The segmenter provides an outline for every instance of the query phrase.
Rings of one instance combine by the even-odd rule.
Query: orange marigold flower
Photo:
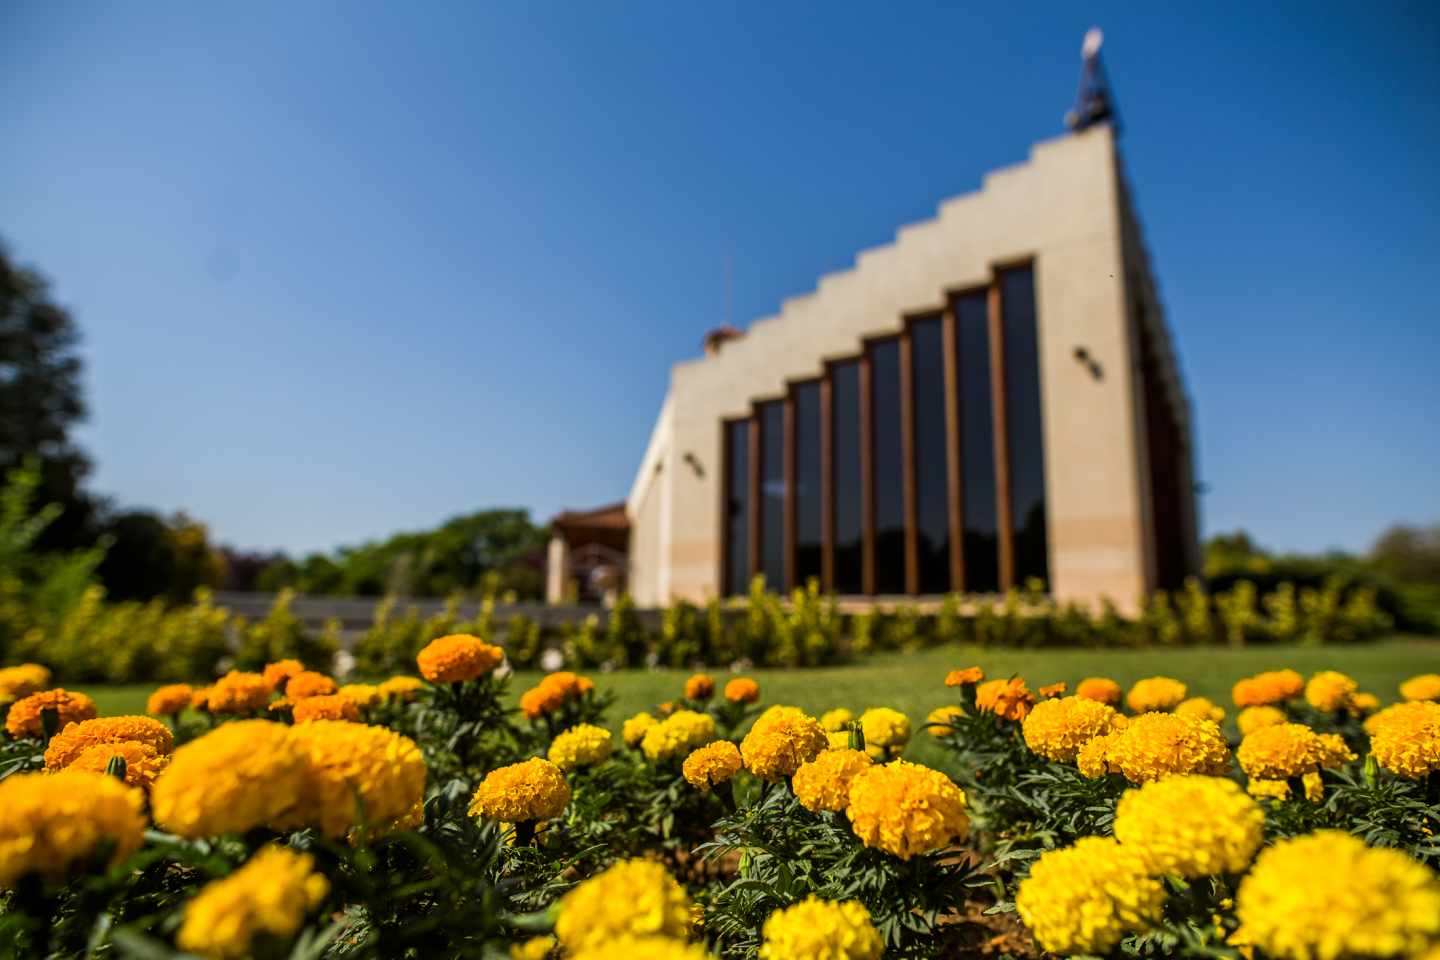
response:
[[[1237,707],[1262,706],[1270,705],[1299,696],[1304,691],[1305,683],[1300,674],[1292,669],[1284,669],[1275,671],[1266,671],[1239,681],[1232,687],[1232,697]]]
[[[1117,708],[1123,699],[1123,691],[1120,685],[1112,679],[1101,677],[1090,677],[1082,680],[1077,686],[1075,695],[1081,698],[1098,701]]]
[[[945,679],[945,685],[953,687],[980,684],[984,679],[984,672],[978,665],[966,668],[953,670],[948,673]]]
[[[208,712],[210,708],[209,702],[213,687],[211,686],[193,688],[190,701],[191,708],[198,711]]]
[[[425,646],[416,657],[421,676],[432,683],[451,683],[471,681],[487,675],[503,662],[504,654],[500,647],[487,643],[478,637],[465,634],[456,634],[437,638]]]
[[[1038,696],[1049,698],[1058,696],[1067,692],[1068,686],[1064,681],[1062,681],[1038,687]]]
[[[1028,689],[1023,679],[1017,677],[1009,679],[996,679],[982,683],[976,689],[976,706],[980,711],[993,713],[1004,720],[1022,721],[1035,703],[1035,697]]]
[[[337,683],[330,677],[316,671],[302,670],[292,675],[285,683],[284,693],[287,697],[297,700],[309,697],[326,696],[336,693]]]
[[[295,675],[305,671],[304,665],[298,659],[284,659],[264,665],[262,676],[273,693],[283,691],[289,679]]]
[[[162,686],[151,693],[147,701],[146,713],[156,716],[165,716],[178,714],[190,705],[194,691],[190,684],[179,683]]]
[[[1305,686],[1305,698],[1312,707],[1323,712],[1332,713],[1347,709],[1351,696],[1357,692],[1358,685],[1352,678],[1336,671],[1320,671],[1312,676]]]
[[[296,724],[320,720],[341,720],[356,721],[359,717],[359,711],[353,699],[337,694],[313,696],[294,701],[292,714]]]
[[[215,713],[246,715],[263,711],[271,695],[271,690],[260,674],[232,670],[214,684],[210,689],[208,697],[208,709]]]
[[[69,725],[52,738],[45,752],[45,762],[47,769],[55,770],[67,767],[84,751],[95,745],[127,741],[143,742],[153,747],[158,754],[169,754],[173,747],[173,735],[165,724],[146,716],[120,716],[91,719]]]
[[[562,689],[542,683],[524,692],[521,697],[519,702],[521,709],[525,716],[531,719],[535,719],[552,712],[562,706],[566,698]]]
[[[127,785],[148,790],[169,762],[169,755],[158,751],[149,743],[138,741],[119,741],[92,745],[83,750],[65,769],[107,773],[112,760],[118,756],[126,763],[124,781]]]
[[[746,677],[737,677],[727,683],[724,690],[724,695],[727,700],[738,703],[754,703],[759,699],[760,691],[758,683],[753,679]]]
[[[5,728],[12,739],[43,738],[45,734],[42,713],[46,710],[54,710],[57,716],[58,727],[62,729],[68,724],[96,718],[97,710],[93,700],[83,693],[67,691],[62,687],[25,696],[11,705],[7,714]]]
[[[695,701],[708,700],[714,695],[715,685],[713,678],[705,674],[696,674],[687,679],[684,689],[686,698]]]

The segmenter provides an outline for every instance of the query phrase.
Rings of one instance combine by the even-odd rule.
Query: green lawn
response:
[[[1306,675],[1321,669],[1336,669],[1353,676],[1364,690],[1376,693],[1384,704],[1398,698],[1397,683],[1415,673],[1440,672],[1440,642],[1415,638],[1397,638],[1361,646],[1312,648],[1289,647],[1219,648],[1131,651],[1064,650],[987,650],[971,647],[940,648],[913,654],[877,656],[852,665],[820,669],[751,671],[761,684],[762,704],[789,703],[815,713],[840,705],[858,711],[871,706],[890,706],[904,711],[917,726],[931,709],[955,701],[942,681],[947,670],[979,663],[990,676],[1022,674],[1032,687],[1060,680],[1074,684],[1086,676],[1107,675],[1125,686],[1142,677],[1165,673],[1187,682],[1192,695],[1205,695],[1231,710],[1230,689],[1235,680],[1262,670],[1290,667]],[[593,675],[602,690],[612,690],[618,697],[609,717],[616,728],[625,717],[679,695],[687,672],[631,670]],[[94,687],[86,689],[96,700],[102,714],[142,713],[150,685]],[[907,755],[920,761],[933,760],[928,739],[918,735]],[[538,679],[539,674],[526,672],[513,677],[510,690],[515,697]]]

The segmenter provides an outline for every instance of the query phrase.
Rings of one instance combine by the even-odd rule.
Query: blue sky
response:
[[[0,6],[0,234],[14,256],[43,270],[83,326],[91,417],[81,439],[98,464],[94,485],[123,503],[191,512],[234,545],[302,550],[359,541],[491,505],[526,505],[538,516],[624,497],[674,362],[697,354],[701,333],[723,319],[725,260],[733,262],[734,319],[748,323],[917,219],[1059,130],[1075,87],[1080,36],[1094,22],[1105,27],[1107,64],[1127,126],[1122,146],[1196,410],[1207,529],[1246,528],[1277,549],[1361,548],[1389,522],[1440,520],[1440,184],[1440,8],[1433,4],[1216,6],[989,4],[362,3],[88,4],[13,1]]]

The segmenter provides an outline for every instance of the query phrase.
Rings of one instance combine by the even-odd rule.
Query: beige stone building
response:
[[[1128,610],[1145,591],[1175,586],[1199,567],[1190,408],[1160,306],[1111,125],[1100,123],[1035,146],[1025,162],[987,174],[980,189],[942,202],[934,219],[900,228],[893,243],[861,252],[852,268],[822,277],[814,292],[792,299],[742,333],[726,327],[706,337],[706,355],[677,364],[623,511],[628,525],[627,588],[641,606],[743,593],[758,572],[777,590],[815,579],[842,597],[932,596],[952,591],[989,594],[1037,577],[1058,600],[1111,600]],[[569,544],[560,535],[552,548],[552,595],[563,590]]]

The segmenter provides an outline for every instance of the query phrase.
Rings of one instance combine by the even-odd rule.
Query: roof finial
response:
[[[1082,45],[1082,68],[1075,106],[1065,115],[1066,126],[1077,132],[1107,121],[1118,133],[1120,129],[1118,111],[1109,88],[1100,52],[1103,41],[1103,32],[1097,27],[1092,27],[1085,35]]]

